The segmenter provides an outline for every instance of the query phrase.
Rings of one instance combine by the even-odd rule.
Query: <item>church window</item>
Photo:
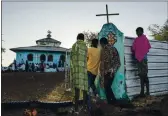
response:
[[[28,61],[33,61],[33,54],[28,54],[27,57]]]
[[[48,61],[52,62],[53,60],[53,55],[49,55],[48,57]]]
[[[61,56],[60,54],[59,65],[58,67],[64,67],[65,59],[65,55],[63,53]]]
[[[40,61],[45,61],[46,59],[46,57],[43,53],[40,57]]]

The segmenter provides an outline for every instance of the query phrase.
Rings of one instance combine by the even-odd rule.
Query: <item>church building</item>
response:
[[[67,63],[69,58],[70,49],[61,47],[60,48],[61,42],[56,40],[52,38],[51,37],[51,31],[48,31],[48,34],[46,38],[40,39],[36,41],[36,45],[35,46],[21,47],[15,48],[11,48],[10,50],[16,53],[16,63],[19,64],[28,61],[28,63],[39,63],[44,62],[46,64],[52,65],[54,63],[59,67],[63,67],[64,65],[64,63],[67,59]]]

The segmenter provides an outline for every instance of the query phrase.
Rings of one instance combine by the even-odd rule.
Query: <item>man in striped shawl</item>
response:
[[[87,47],[85,42],[84,41],[84,34],[80,33],[81,34],[78,34],[77,38],[77,42],[74,43],[72,47],[70,58],[71,58],[70,65],[70,83],[71,87],[75,90],[75,112],[79,113],[78,112],[78,103],[80,91],[81,89],[83,92],[83,98],[84,104],[83,104],[86,109],[87,104],[87,100],[88,84],[87,67]]]

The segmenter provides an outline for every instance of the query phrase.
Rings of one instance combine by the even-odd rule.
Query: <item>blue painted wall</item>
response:
[[[35,63],[40,63],[41,61],[40,62],[40,57],[43,53],[46,57],[46,59],[45,63],[50,63],[48,64],[52,63],[50,64],[55,63],[58,65],[59,60],[60,56],[60,55],[64,54],[65,56],[65,52],[44,52],[30,51],[17,51],[16,54],[16,60],[17,64],[21,63],[23,58],[24,63],[25,62],[26,62],[28,54],[33,54],[33,61],[29,61],[30,63],[34,62]],[[48,62],[48,57],[49,55],[53,55],[53,62]],[[67,59],[68,64],[69,66],[69,55]]]

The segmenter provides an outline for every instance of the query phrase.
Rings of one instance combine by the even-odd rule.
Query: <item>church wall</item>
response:
[[[29,61],[29,63],[33,63],[32,62],[36,63],[40,63],[41,61],[40,62],[40,57],[43,53],[46,57],[46,59],[45,63],[51,64],[55,63],[58,64],[59,60],[61,55],[64,54],[65,56],[65,53],[63,52],[39,52],[33,51],[35,52],[31,51],[18,51],[20,52],[16,52],[16,60],[17,64],[21,63],[23,58],[24,63],[25,62],[26,62],[28,54],[33,54],[33,61]],[[53,55],[53,62],[48,62],[48,55]],[[68,62],[69,65],[69,58],[67,62]]]

